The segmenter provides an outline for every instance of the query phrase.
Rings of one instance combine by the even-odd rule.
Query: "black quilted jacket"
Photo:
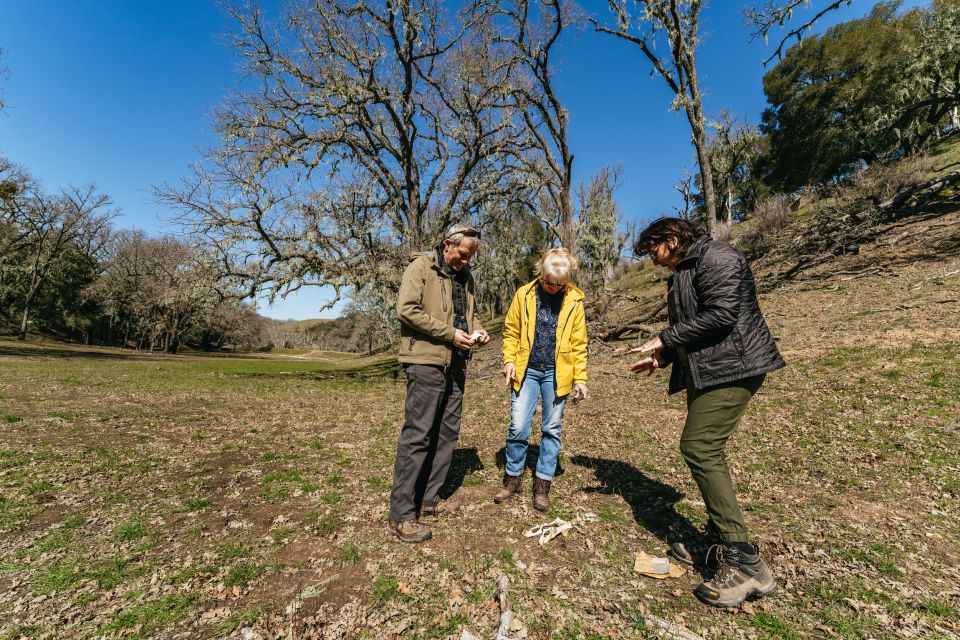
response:
[[[767,373],[783,367],[786,363],[781,356],[759,308],[753,274],[744,257],[731,246],[706,236],[696,241],[668,281],[668,294],[670,326],[661,332],[660,337],[666,347],[661,352],[668,362],[675,363],[682,357],[688,366],[674,366],[671,375],[669,393],[675,393],[687,387],[686,375],[690,374],[692,386],[698,390]]]

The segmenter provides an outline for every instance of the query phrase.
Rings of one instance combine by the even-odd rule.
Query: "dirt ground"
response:
[[[529,481],[521,498],[498,507],[490,499],[499,486],[510,399],[499,377],[498,343],[481,350],[469,373],[461,437],[446,491],[465,505],[457,517],[432,521],[435,538],[422,546],[392,540],[385,525],[395,441],[402,423],[404,380],[389,377],[361,380],[336,375],[332,364],[304,358],[271,359],[140,355],[114,350],[0,340],[0,638],[389,638],[459,638],[463,629],[491,639],[501,616],[494,589],[499,575],[510,577],[515,638],[657,638],[664,620],[707,638],[960,638],[960,370],[960,259],[949,240],[960,224],[950,216],[933,246],[896,247],[894,228],[856,255],[762,297],[761,306],[790,366],[769,376],[729,446],[728,455],[749,524],[780,585],[776,594],[729,612],[702,607],[691,594],[701,575],[656,582],[632,572],[636,552],[662,555],[668,542],[688,535],[705,520],[703,505],[676,448],[685,410],[682,396],[667,397],[665,376],[635,377],[627,371],[626,343],[590,344],[590,400],[567,408],[561,464],[547,518],[531,509]],[[556,517],[578,521],[574,530],[542,547],[522,534],[529,526]],[[536,460],[536,436],[527,463]]]

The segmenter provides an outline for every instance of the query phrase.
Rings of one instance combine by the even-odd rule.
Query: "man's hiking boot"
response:
[[[460,502],[451,499],[441,501],[434,505],[422,505],[420,511],[420,516],[430,516],[437,517],[448,516],[458,511],[461,507]]]
[[[678,562],[690,566],[703,566],[715,555],[709,553],[713,546],[721,544],[722,540],[712,522],[708,522],[700,538],[692,541],[671,543],[670,553]]]
[[[749,554],[732,546],[719,545],[717,548],[718,564],[717,570],[713,578],[700,584],[693,593],[704,603],[711,606],[725,608],[738,606],[748,599],[767,595],[776,590],[776,583],[765,562],[758,555]]]
[[[549,494],[551,483],[551,481],[536,477],[534,478],[533,497],[533,507],[539,511],[546,512],[549,508]]]
[[[511,476],[505,473],[503,480],[503,487],[493,498],[495,503],[501,503],[507,500],[520,491],[521,489],[522,476]]]
[[[391,530],[401,541],[411,543],[419,543],[431,539],[432,535],[431,529],[415,520],[399,522],[389,519],[389,526]]]

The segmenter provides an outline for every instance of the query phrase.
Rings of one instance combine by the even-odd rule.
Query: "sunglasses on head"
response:
[[[473,227],[469,227],[469,228],[452,232],[447,235],[444,239],[446,240],[456,235],[461,235],[466,237],[470,237],[474,238],[481,239],[481,231]]]

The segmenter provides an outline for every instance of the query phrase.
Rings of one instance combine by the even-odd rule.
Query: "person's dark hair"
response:
[[[637,256],[651,253],[656,246],[672,237],[676,238],[679,244],[677,251],[683,256],[695,242],[706,234],[705,229],[698,224],[678,218],[664,217],[655,221],[642,231],[634,244],[634,251]]]

